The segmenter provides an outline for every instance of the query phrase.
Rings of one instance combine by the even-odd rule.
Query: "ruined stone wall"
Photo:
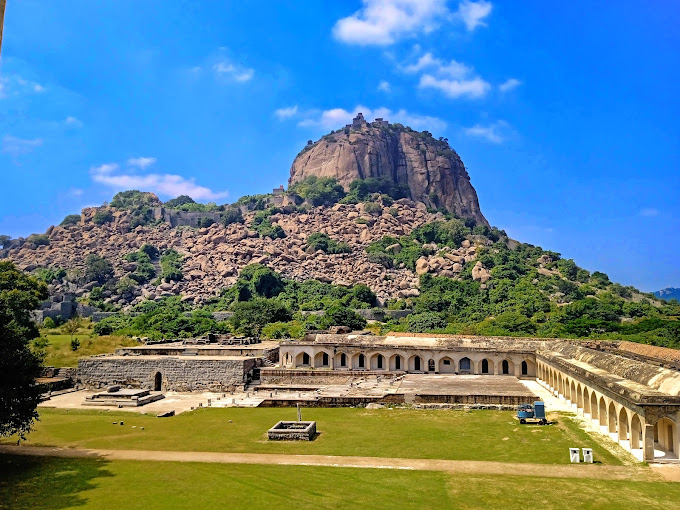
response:
[[[245,383],[257,362],[257,359],[213,359],[166,357],[129,357],[102,356],[79,359],[77,375],[79,382],[88,387],[97,388],[117,384],[153,390],[156,372],[161,372],[162,390],[185,391],[228,391]]]

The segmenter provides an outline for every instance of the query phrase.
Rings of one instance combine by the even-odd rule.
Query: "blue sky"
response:
[[[420,0],[229,2],[43,0],[8,0],[0,70],[0,172],[4,183],[0,211],[0,233],[19,236],[40,232],[83,207],[108,201],[117,190],[135,188],[153,191],[165,200],[186,192],[201,201],[229,202],[245,194],[262,193],[287,182],[291,161],[307,141],[344,125],[357,109],[447,137],[465,162],[487,219],[517,239],[563,253],[587,269],[607,272],[613,280],[649,291],[680,284],[680,155],[677,89],[680,78],[680,5],[673,2],[508,2]]]

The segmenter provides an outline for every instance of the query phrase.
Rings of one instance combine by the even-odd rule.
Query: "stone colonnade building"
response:
[[[388,333],[388,336],[316,334],[301,340],[280,342],[280,368],[288,371],[293,380],[296,373],[308,378],[311,370],[316,374],[338,375],[399,374],[407,373],[504,375],[537,380],[557,396],[568,400],[577,412],[592,420],[622,445],[642,460],[650,461],[660,457],[670,461],[677,461],[680,448],[678,429],[680,422],[680,351],[625,342],[575,341],[568,340],[503,337],[483,337],[404,333]]]

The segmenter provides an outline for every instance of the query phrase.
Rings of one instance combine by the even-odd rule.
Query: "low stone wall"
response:
[[[359,378],[373,378],[377,376],[388,377],[394,374],[387,374],[383,371],[341,370],[335,370],[321,369],[317,370],[299,369],[288,369],[262,368],[260,371],[261,384],[310,385],[344,385]]]
[[[161,373],[161,389],[177,391],[230,391],[246,382],[257,362],[257,358],[247,359],[213,359],[165,357],[100,356],[80,359],[77,374],[79,382],[90,388],[98,388],[117,384],[148,389],[154,389],[156,374]]]
[[[304,407],[320,407],[324,408],[333,407],[362,407],[372,403],[387,405],[392,404],[397,405],[401,405],[405,403],[405,398],[404,394],[391,394],[383,396],[325,396],[316,398],[311,400],[307,398],[295,399],[297,398],[274,398],[266,399],[260,403],[258,407],[296,407],[299,402]]]
[[[429,394],[416,394],[414,401],[418,403],[460,404],[471,405],[469,404],[488,405],[493,405],[516,406],[527,403],[533,403],[537,398],[534,394],[518,395],[451,395]]]

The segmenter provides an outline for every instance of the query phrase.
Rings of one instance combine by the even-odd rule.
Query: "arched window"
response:
[[[471,361],[469,358],[465,357],[459,361],[459,369],[462,371],[469,371],[471,368]]]
[[[528,375],[528,366],[526,362],[527,361],[522,361],[521,366],[521,374],[524,375]]]
[[[380,354],[378,354],[377,359],[377,368],[379,369],[383,369],[383,356]]]
[[[507,360],[503,360],[502,363],[502,374],[506,375],[509,374],[509,364]]]
[[[310,363],[310,358],[309,354],[305,352],[302,357],[302,364],[305,365],[309,365]]]
[[[428,371],[433,372],[435,371],[435,363],[433,359],[430,359],[428,362]]]
[[[364,368],[365,366],[365,358],[364,354],[361,354],[360,353],[358,362],[359,368]]]
[[[322,365],[324,366],[328,366],[329,364],[329,356],[328,354],[324,352],[322,356]]]
[[[347,359],[346,354],[342,353],[340,359],[340,364],[343,368],[344,367],[347,365]]]
[[[483,359],[485,360],[482,360],[482,365],[481,372],[484,374],[488,374],[489,372],[489,364],[487,359]]]

